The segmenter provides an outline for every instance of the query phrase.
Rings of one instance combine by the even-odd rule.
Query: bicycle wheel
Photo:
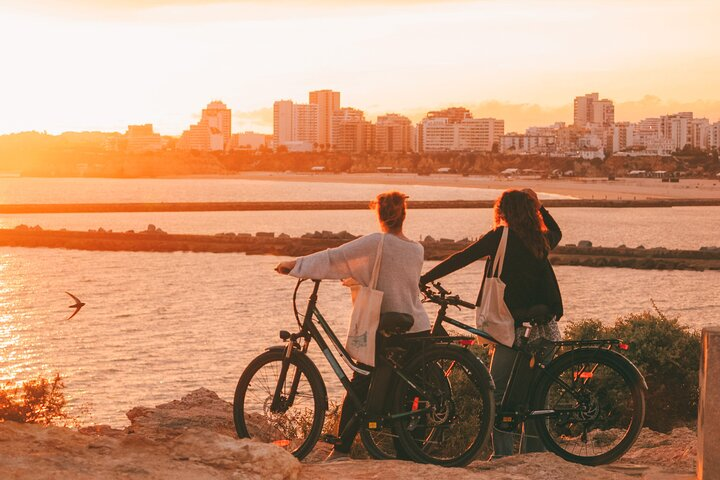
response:
[[[383,426],[377,429],[360,428],[360,436],[361,440],[368,453],[372,458],[380,460],[394,459],[398,459],[397,448],[398,436],[393,431],[392,426]]]
[[[235,392],[233,410],[235,427],[239,438],[252,438],[282,447],[300,459],[304,458],[312,449],[320,437],[327,403],[324,385],[321,377],[315,366],[305,355],[298,353],[292,355],[285,380],[281,387],[280,403],[275,410],[271,408],[275,391],[278,385],[285,349],[266,351],[251,362],[240,377]],[[293,379],[298,379],[297,387],[291,399]]]
[[[568,461],[593,466],[613,462],[622,456],[637,439],[644,420],[645,408],[644,390],[638,373],[626,358],[614,352],[596,349],[581,349],[566,353],[550,363],[538,381],[532,403],[534,410],[553,410],[546,416],[534,418],[540,438],[548,449]]]
[[[463,466],[472,461],[488,439],[494,419],[493,383],[487,368],[470,352],[460,347],[443,345],[431,347],[423,351],[410,361],[403,372],[408,381],[398,380],[392,409],[397,418],[395,428],[403,451],[414,461],[445,466]]]

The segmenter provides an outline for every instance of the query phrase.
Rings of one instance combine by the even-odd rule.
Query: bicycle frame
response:
[[[304,354],[307,352],[311,339],[315,340],[323,354],[346,391],[348,396],[356,407],[356,413],[351,422],[356,422],[367,413],[364,407],[364,403],[355,392],[348,377],[313,320],[314,318],[328,337],[340,356],[352,370],[362,375],[369,375],[371,372],[363,368],[352,359],[317,307],[317,294],[321,280],[312,280],[314,284],[306,309],[300,332],[293,334],[281,331],[281,338],[287,341],[286,351],[271,406],[271,411],[280,411],[283,407],[287,408],[291,406],[299,384],[301,372],[297,369],[294,375],[289,396],[283,403],[282,398],[282,387],[286,380],[292,354],[296,350]],[[388,415],[388,420],[394,420],[431,411],[430,407]],[[391,364],[394,373],[422,394],[429,395],[423,388],[417,385],[395,366]],[[301,347],[298,341],[301,338],[305,339]]]
[[[564,347],[571,347],[571,349],[593,347],[599,349],[611,349],[614,345],[622,349],[626,345],[617,339],[601,339],[599,340],[587,340],[555,341],[551,342],[555,350],[551,359],[546,362],[542,359],[534,359],[534,367],[539,369],[540,375],[545,375],[546,367],[555,359],[557,350]],[[452,318],[447,315],[448,303],[438,303],[440,307],[431,331],[433,335],[443,332],[442,323],[447,323],[482,338],[486,342],[496,345],[501,343],[487,332],[471,326]],[[545,416],[564,413],[564,410],[553,409],[511,413],[522,415],[523,419],[531,417]],[[512,372],[508,381],[508,386],[512,385],[520,360],[520,353],[533,354],[524,346],[514,347],[508,347],[518,353],[512,368]],[[572,388],[559,378],[554,378],[552,380],[575,397]],[[505,406],[510,392],[510,388],[506,388],[500,405]],[[504,414],[504,408],[500,407],[499,416]],[[539,380],[539,374],[532,383],[536,384]],[[527,324],[527,334],[531,327]]]

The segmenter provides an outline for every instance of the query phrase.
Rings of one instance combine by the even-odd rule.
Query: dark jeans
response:
[[[496,404],[499,408],[508,384],[517,352],[509,348],[502,345],[496,345],[491,363],[490,370],[496,386],[495,393]],[[547,451],[538,436],[536,427],[534,421],[530,421],[523,424],[523,434],[519,453],[543,452]],[[518,433],[504,431],[494,428],[493,431],[493,440],[494,458],[511,455],[514,455],[514,438]]]
[[[389,338],[383,336],[378,333],[376,339],[375,368],[366,366],[364,368],[371,371],[371,375],[362,375],[354,372],[350,382],[353,390],[362,402],[367,402],[368,398],[383,400],[389,400],[392,371],[384,357],[384,351],[388,346],[399,347],[404,346],[407,339],[418,336],[428,336],[428,331],[393,336]],[[353,442],[360,428],[360,423],[357,418],[351,425],[351,420],[358,413],[355,404],[347,394],[343,401],[338,430],[338,434],[341,438],[341,442],[335,446],[335,450],[344,453],[349,453]],[[346,427],[350,429],[345,431]]]

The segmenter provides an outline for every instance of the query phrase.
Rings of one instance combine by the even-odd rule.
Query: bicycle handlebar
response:
[[[436,289],[434,290],[426,284],[422,286],[421,291],[427,300],[427,301],[441,305],[449,305],[467,308],[468,309],[475,309],[476,305],[460,299],[459,295],[449,295],[453,293],[443,288],[439,282],[434,282],[430,284]]]

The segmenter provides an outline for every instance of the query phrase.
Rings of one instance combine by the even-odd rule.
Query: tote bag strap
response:
[[[493,267],[491,274],[491,277],[500,277],[503,269],[504,260],[506,252],[509,228],[506,226],[504,226],[502,235],[494,258]]]
[[[382,255],[384,239],[386,234],[383,233],[379,242],[376,254],[373,270],[371,275],[371,279],[369,287],[374,290],[376,289],[377,282],[379,274],[380,266]]]

